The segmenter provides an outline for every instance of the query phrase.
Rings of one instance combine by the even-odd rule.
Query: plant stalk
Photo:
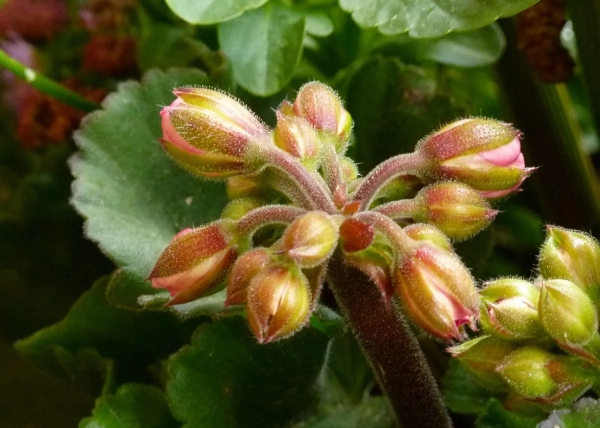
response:
[[[395,305],[387,307],[377,287],[361,272],[345,263],[339,253],[331,259],[328,272],[328,283],[336,299],[342,313],[356,337],[375,374],[378,382],[390,401],[394,411],[403,428],[421,428],[425,427],[450,428],[452,424],[445,409],[441,394],[420,347],[409,326]]]
[[[25,65],[11,57],[7,53],[0,49],[0,67],[4,67],[29,84],[43,93],[49,95],[65,104],[82,111],[89,112],[101,108],[99,104],[88,100],[75,92],[68,89],[53,80],[34,70],[25,66]]]

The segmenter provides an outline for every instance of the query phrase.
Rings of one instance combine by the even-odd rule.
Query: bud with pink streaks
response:
[[[329,87],[319,82],[309,82],[300,88],[299,92],[293,104],[293,111],[297,116],[305,118],[316,130],[321,131],[333,137],[332,143],[334,144],[337,152],[341,153],[345,151],[349,139],[352,126],[352,119],[349,113],[343,108],[342,103],[337,94]]]
[[[238,101],[223,93],[205,88],[188,87],[175,90],[174,94],[179,98],[161,111],[163,136],[161,140],[164,149],[179,163],[185,168],[198,175],[210,178],[223,178],[243,173],[246,168],[244,156],[249,142],[256,142],[268,134],[267,128],[257,117]]]
[[[470,118],[457,121],[447,125],[422,140],[416,148],[416,153],[423,157],[426,165],[419,171],[425,180],[432,181],[454,179],[465,183],[482,193],[485,197],[492,198],[502,197],[517,191],[522,182],[534,170],[525,166],[520,143],[520,133],[510,125],[499,121],[481,118]]]
[[[261,343],[268,343],[282,338],[291,335],[305,325],[310,315],[310,293],[307,279],[300,270],[294,267],[273,264],[265,268],[252,279],[247,292],[247,313],[250,326],[257,339]]]
[[[330,257],[337,245],[338,239],[338,229],[336,225],[329,215],[321,211],[312,211],[298,218],[288,226],[282,237],[282,250],[299,266],[306,268],[314,267],[321,264]]]
[[[474,329],[478,313],[479,297],[473,278],[455,254],[428,244],[418,244],[400,256],[395,273],[396,289],[407,312],[412,320],[426,331],[439,338],[446,340],[458,340],[464,337],[462,326],[469,325]]]
[[[170,305],[185,303],[197,299],[218,284],[235,259],[237,253],[225,231],[226,227],[226,221],[218,221],[197,229],[185,229],[177,235],[159,257],[148,279],[154,288],[160,288],[168,290],[171,296]]]
[[[236,260],[227,279],[227,297],[225,302],[225,306],[237,304],[242,304],[246,303],[247,297],[247,290],[252,280],[272,262],[271,254],[269,250],[261,247],[253,249],[245,253]]]
[[[277,124],[275,128],[273,136],[275,145],[289,153],[300,160],[303,164],[311,169],[315,169],[318,167],[320,148],[321,143],[316,131],[306,119],[300,117],[286,116],[278,113],[277,118]]]

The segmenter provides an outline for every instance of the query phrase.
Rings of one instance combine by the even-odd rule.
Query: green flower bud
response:
[[[600,287],[600,246],[597,240],[583,232],[575,231],[554,226],[546,226],[547,237],[541,248],[539,259],[539,272],[545,279],[565,279],[573,282],[587,291],[591,291]]]
[[[221,218],[225,218],[235,220],[239,219],[252,210],[258,208],[262,206],[267,205],[266,201],[260,198],[250,197],[244,197],[235,199],[226,205],[221,215]]]
[[[496,369],[502,363],[504,359],[516,349],[514,345],[490,336],[481,336],[458,345],[448,348],[448,352],[454,357],[458,359],[483,385],[493,389],[500,390],[505,389],[507,385]]]
[[[299,266],[305,268],[314,267],[323,263],[330,257],[337,245],[338,237],[338,229],[334,221],[325,212],[317,211],[312,211],[298,218],[291,224],[287,228],[282,237],[282,250]]]
[[[481,300],[480,311],[480,322],[484,331],[498,337],[509,340],[532,340],[546,337],[545,331],[539,320],[538,313],[539,289],[529,282],[524,280],[513,278],[505,278],[487,283],[485,287],[480,293]]]
[[[404,232],[411,238],[418,241],[423,241],[436,246],[445,251],[453,252],[454,250],[449,238],[438,228],[432,225],[423,223],[416,223],[411,225],[410,225],[403,228]]]
[[[585,345],[597,334],[598,322],[596,311],[590,298],[575,284],[566,280],[556,279],[541,281],[540,296],[538,308],[540,321],[549,335],[559,343],[567,346],[578,345]]]
[[[531,346],[526,346],[516,350],[506,357],[496,370],[509,385],[514,390],[519,394],[527,398],[537,398],[550,396],[558,390],[559,385],[552,377],[548,366],[556,357],[552,354],[539,348]]]

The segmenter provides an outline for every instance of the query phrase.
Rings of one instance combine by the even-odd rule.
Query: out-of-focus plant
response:
[[[3,86],[0,155],[0,358],[10,370],[0,374],[0,425],[63,427],[83,418],[79,426],[352,427],[434,426],[519,427],[549,426],[592,427],[600,423],[598,399],[598,241],[600,207],[595,173],[600,84],[599,6],[592,1],[535,0],[487,1],[261,0],[200,1],[192,0],[10,0],[0,3],[0,62]],[[84,233],[112,262],[81,236],[81,221],[71,207],[84,217]],[[59,379],[32,369],[32,362]]]

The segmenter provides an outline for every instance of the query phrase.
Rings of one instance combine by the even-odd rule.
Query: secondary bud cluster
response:
[[[464,240],[488,226],[497,213],[486,200],[513,193],[530,171],[525,167],[520,150],[520,133],[506,123],[478,118],[459,120],[426,137],[412,154],[400,155],[385,162],[364,178],[359,177],[357,165],[345,155],[351,136],[352,118],[333,89],[312,81],[301,87],[294,101],[283,101],[276,111],[276,126],[271,130],[240,102],[222,92],[205,88],[183,88],[175,90],[176,100],[161,111],[163,136],[161,143],[167,153],[186,169],[202,177],[225,180],[230,201],[217,222],[178,234],[160,256],[149,278],[154,287],[166,289],[171,295],[170,305],[182,304],[226,288],[225,306],[245,306],[250,327],[261,344],[289,336],[306,324],[315,308],[326,276],[329,258],[338,256],[369,277],[378,289],[388,310],[396,310],[391,300],[397,298],[412,322],[439,339],[451,341],[464,338],[466,325],[474,330],[479,312],[479,297],[473,278],[453,250],[450,240]],[[505,318],[501,315],[486,319],[490,329]],[[523,303],[516,298],[508,312],[518,310]],[[508,322],[502,328],[510,331],[519,329]],[[509,303],[492,307],[498,312]]]
[[[504,394],[510,390],[511,406],[519,402],[540,405],[545,409],[568,406],[593,386],[600,370],[600,336],[598,332],[598,271],[600,264],[600,248],[595,238],[580,232],[548,226],[546,239],[540,250],[539,277],[532,282],[516,278],[504,278],[486,283],[480,293],[480,324],[485,335],[451,348],[450,352],[462,362],[482,384]]]

